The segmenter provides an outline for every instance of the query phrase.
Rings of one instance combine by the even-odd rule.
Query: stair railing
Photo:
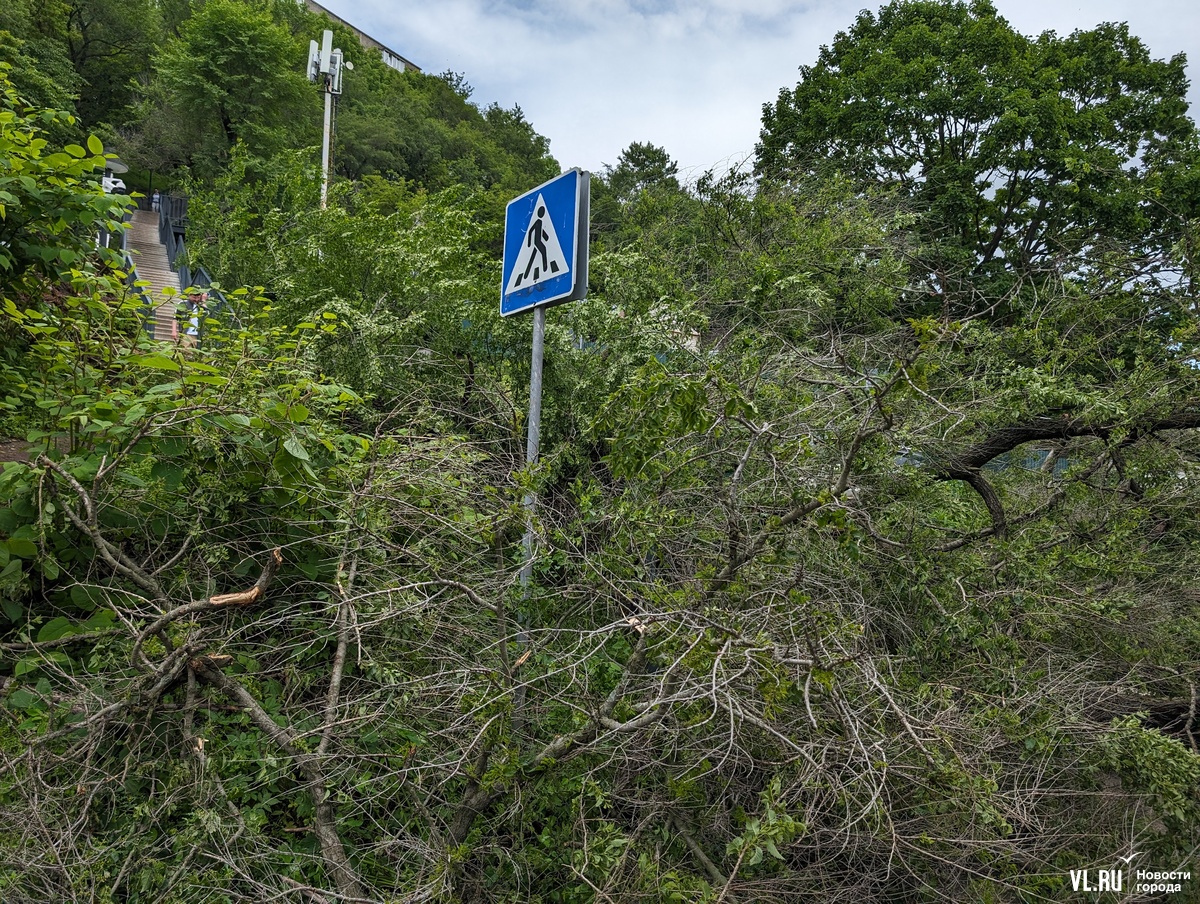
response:
[[[187,290],[193,288],[203,290],[208,297],[204,317],[200,321],[199,345],[204,343],[204,318],[216,319],[220,318],[226,320],[229,326],[238,327],[240,323],[232,306],[226,297],[219,289],[214,287],[211,274],[202,265],[192,269],[187,262],[186,248],[181,238],[179,245],[183,260],[179,268],[180,284]]]
[[[187,290],[193,288],[203,290],[208,296],[205,315],[210,318],[222,317],[236,326],[238,322],[233,307],[221,291],[213,287],[213,277],[203,266],[191,267],[185,241],[188,201],[186,196],[162,193],[160,197],[159,218],[159,237],[166,250],[168,261],[172,269],[177,271],[182,292],[180,300],[181,306],[186,300]],[[203,317],[201,318],[199,342],[203,344],[204,334]]]
[[[169,264],[172,269],[177,269],[176,261],[183,246],[183,237],[186,231],[187,221],[187,197],[163,193],[160,197],[159,218],[159,240],[165,247]],[[181,279],[181,285],[188,284]]]

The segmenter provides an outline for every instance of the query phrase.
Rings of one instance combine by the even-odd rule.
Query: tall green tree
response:
[[[200,173],[212,176],[240,140],[256,155],[265,156],[283,148],[307,143],[314,138],[320,121],[313,112],[312,93],[302,70],[307,47],[267,11],[241,0],[214,0],[201,6],[181,27],[179,37],[166,44],[156,62],[156,80],[144,118],[166,116],[178,126],[168,137],[185,160]]]
[[[335,170],[350,179],[371,175],[405,179],[434,190],[460,185],[496,192],[497,199],[506,199],[559,173],[558,165],[549,152],[549,141],[535,130],[518,106],[507,110],[494,103],[482,109],[470,101],[471,90],[462,77],[454,74],[435,76],[411,71],[397,74],[372,54],[361,54],[367,58],[362,75],[358,69],[345,81],[345,93],[339,101]]]
[[[162,40],[162,18],[158,4],[149,0],[117,0],[70,0],[65,5],[65,40],[70,57],[82,81],[82,88],[77,108],[82,119],[91,126],[101,122],[120,126],[133,100],[132,85],[135,81],[145,82],[150,74],[154,56]]]
[[[679,189],[678,165],[665,148],[642,142],[633,142],[622,151],[615,165],[605,165],[604,178],[609,188],[623,201],[630,200],[642,191],[658,188],[669,189]]]
[[[815,64],[801,67],[801,81],[765,107],[755,169],[763,176],[785,180],[830,164],[862,186],[891,186],[923,212],[921,236],[931,247],[932,295],[954,290],[959,281],[990,277],[1010,286],[1014,276],[1080,268],[1082,256],[1118,247],[1138,250],[1149,273],[1163,269],[1161,253],[1179,239],[1200,198],[1200,183],[1195,174],[1196,130],[1187,114],[1185,57],[1157,61],[1125,25],[1107,24],[1061,37],[1049,32],[1033,39],[1016,32],[988,1],[896,0],[875,13],[863,11],[852,26],[823,47]]]
[[[61,18],[56,15],[62,8],[56,4],[37,4],[27,0],[14,0],[0,7],[0,61],[10,63],[9,76],[12,85],[29,104],[46,109],[73,111],[76,98],[82,86],[79,75],[75,70],[62,37]],[[54,137],[66,138],[68,134],[59,128]],[[79,138],[71,129],[71,138]]]
[[[650,231],[673,235],[677,245],[685,245],[690,239],[690,223],[694,222],[698,210],[692,193],[681,185],[678,178],[678,164],[665,148],[646,142],[633,142],[620,153],[616,164],[605,164],[602,172],[594,176],[592,184],[591,218],[593,234],[607,247],[643,245],[651,249],[658,243],[642,241]]]
[[[125,3],[112,0],[74,0],[33,4],[25,0],[14,0],[0,12],[0,32],[8,32],[3,53],[14,63],[13,80],[19,91],[38,105],[71,110],[92,129],[101,122],[122,126],[134,97],[134,81],[146,82],[151,71],[153,59],[162,38],[161,16],[158,4],[144,0]]]

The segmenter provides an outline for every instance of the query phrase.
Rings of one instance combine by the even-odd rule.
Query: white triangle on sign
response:
[[[568,264],[543,197],[539,192],[513,269],[505,289],[506,295],[520,289],[525,289],[569,272]]]

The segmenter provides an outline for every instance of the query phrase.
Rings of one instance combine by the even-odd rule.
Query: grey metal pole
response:
[[[536,307],[534,315],[526,462],[529,466],[537,461],[539,451],[545,324],[545,307]],[[536,505],[536,494],[531,491],[524,496],[522,504],[526,511],[526,528],[523,540],[523,555],[524,559],[520,573],[520,581],[523,601],[528,599],[533,566],[534,526],[534,512]],[[525,695],[524,683],[518,681],[514,687],[513,708],[513,727],[515,732],[519,733],[523,724],[522,717]],[[517,644],[520,651],[518,664],[528,655],[528,634],[526,628],[526,613],[520,608],[517,613]]]
[[[332,92],[327,75],[324,94],[324,118],[322,148],[322,181],[320,199],[320,209],[327,209],[327,195],[329,183],[332,104]]]
[[[545,325],[545,307],[536,307],[534,313],[532,353],[526,463],[530,465],[536,462],[539,454],[542,384]],[[526,510],[526,529],[524,539],[524,562],[520,575],[520,581],[526,597],[532,573],[534,532],[533,515],[536,504],[536,495],[532,491],[524,496],[523,505]]]

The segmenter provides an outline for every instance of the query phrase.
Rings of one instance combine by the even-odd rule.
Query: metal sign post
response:
[[[545,324],[545,306],[534,308],[534,316],[526,460],[527,466],[536,463],[539,451]],[[526,510],[526,528],[523,541],[524,560],[520,574],[520,581],[524,596],[528,597],[528,588],[532,574],[534,533],[533,517],[537,496],[531,491],[523,499],[523,506]],[[525,639],[522,635],[519,640],[524,643]]]
[[[546,307],[585,297],[587,285],[590,175],[575,168],[511,201],[506,210],[500,314],[507,316],[532,310],[534,314],[526,459],[527,467],[537,462],[539,451]],[[532,490],[523,497],[526,519],[520,580],[523,598],[528,599],[534,560],[536,494]],[[518,613],[518,645],[526,649],[528,642],[524,613]],[[519,713],[523,704],[523,684],[514,687],[514,713]]]

